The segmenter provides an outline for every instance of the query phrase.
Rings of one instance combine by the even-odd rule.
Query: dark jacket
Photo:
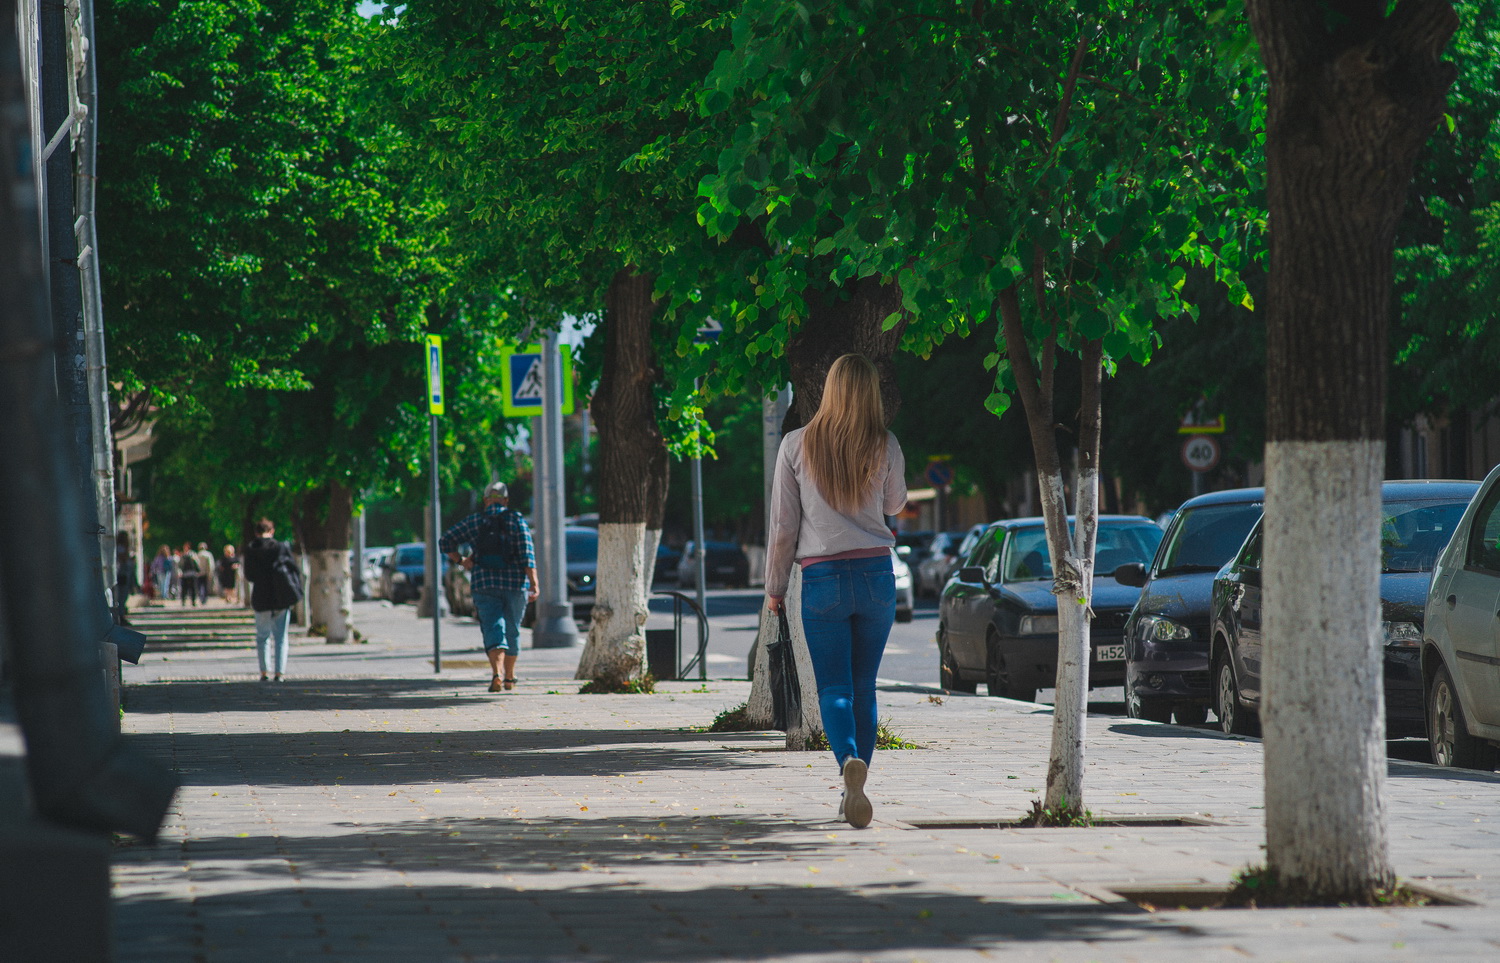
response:
[[[303,597],[301,574],[289,544],[267,537],[260,537],[248,544],[243,553],[243,569],[245,577],[252,582],[251,605],[255,611],[273,611],[289,608]]]

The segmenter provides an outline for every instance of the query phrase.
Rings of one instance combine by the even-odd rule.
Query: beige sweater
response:
[[[895,540],[883,517],[901,512],[907,503],[904,456],[894,435],[888,432],[884,467],[875,473],[873,488],[857,513],[850,515],[837,511],[826,502],[807,473],[803,460],[802,441],[804,429],[797,429],[784,436],[778,454],[773,484],[765,582],[767,595],[785,596],[793,562],[801,559],[833,555],[854,550],[893,546]]]

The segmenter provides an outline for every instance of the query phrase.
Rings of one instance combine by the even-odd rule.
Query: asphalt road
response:
[[[758,613],[765,597],[759,589],[728,590],[714,589],[705,592],[710,629],[707,663],[709,677],[744,677],[747,673],[747,659],[758,628]],[[884,682],[934,688],[938,687],[938,662],[935,640],[937,620],[937,600],[918,598],[912,622],[894,624],[882,664],[880,677]],[[1089,708],[1092,714],[1120,717],[1125,715],[1122,688],[1117,686],[1091,690]],[[1430,761],[1425,739],[1389,740],[1388,755],[1393,759],[1424,762]],[[666,628],[672,625],[673,598],[659,594],[653,601],[649,628]],[[695,629],[692,615],[685,617],[684,639],[692,639]],[[1049,688],[1038,691],[1039,703],[1050,703],[1054,694]],[[661,585],[657,591],[673,591],[673,586]],[[1214,728],[1213,714],[1203,728]]]

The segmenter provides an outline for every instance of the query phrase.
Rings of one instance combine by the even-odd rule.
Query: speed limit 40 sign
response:
[[[1185,438],[1181,450],[1182,462],[1191,470],[1197,472],[1207,472],[1218,464],[1220,457],[1220,446],[1216,438],[1204,434]]]

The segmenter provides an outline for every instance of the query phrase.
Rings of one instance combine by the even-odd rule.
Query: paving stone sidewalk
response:
[[[1102,717],[1090,718],[1087,803],[1096,815],[1200,817],[1200,825],[1042,830],[934,827],[1016,819],[1041,792],[1051,717],[1044,706],[897,688],[880,696],[891,726],[923,749],[878,753],[870,781],[876,822],[861,832],[835,821],[836,773],[827,753],[786,753],[779,734],[706,734],[701,727],[747,696],[748,682],[666,683],[655,696],[580,696],[570,678],[578,651],[524,652],[517,691],[490,695],[462,650],[436,679],[421,631],[393,621],[385,637],[364,647],[295,646],[287,684],[255,682],[253,653],[230,649],[159,653],[128,673],[126,729],[139,746],[177,767],[185,782],[159,844],[118,846],[115,879],[118,959],[129,961],[676,961],[1219,960],[1471,960],[1500,958],[1499,776],[1390,764],[1392,850],[1399,874],[1474,901],[1472,906],[1374,910],[1145,911],[1112,894],[1118,884],[1220,884],[1258,858],[1262,841],[1260,745],[1196,730]]]

